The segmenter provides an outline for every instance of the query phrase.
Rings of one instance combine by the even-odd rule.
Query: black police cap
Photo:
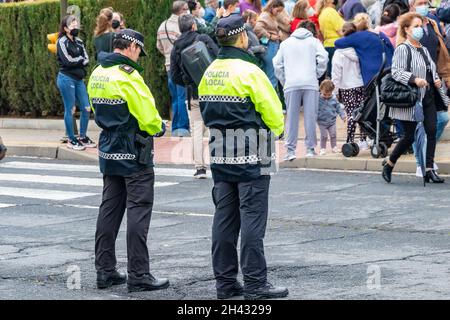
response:
[[[227,37],[235,35],[241,33],[245,31],[244,21],[240,15],[238,14],[232,14],[227,17],[221,18],[218,23],[216,29],[216,34],[219,29],[224,29]]]
[[[140,46],[141,50],[140,56],[147,56],[144,45],[144,36],[140,33],[134,30],[130,29],[124,29],[119,31],[116,35],[117,38],[121,38],[135,43]]]

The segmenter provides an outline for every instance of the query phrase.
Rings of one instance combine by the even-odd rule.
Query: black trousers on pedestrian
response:
[[[216,289],[221,290],[227,290],[235,283],[239,266],[238,262],[237,245],[239,235],[241,231],[240,263],[244,281],[244,290],[252,290],[266,284],[267,280],[267,271],[263,241],[267,224],[268,210],[268,197],[270,181],[270,176],[262,176],[257,179],[246,182],[215,182],[212,192],[213,200],[216,208],[212,230],[212,261],[214,274],[216,281]]]
[[[437,114],[435,100],[435,94],[439,94],[433,87],[429,90],[427,90],[422,102],[424,114],[424,120],[423,124],[427,137],[426,164],[426,168],[433,168],[437,139],[436,141],[437,119]],[[415,139],[415,131],[417,124],[416,122],[408,121],[400,121],[403,130],[401,138],[392,152],[390,156],[390,160],[394,165],[400,157],[411,147]]]
[[[140,279],[145,274],[149,273],[149,255],[147,245],[147,238],[151,217],[154,195],[154,173],[153,168],[148,168],[133,175],[125,177],[119,176],[110,176],[106,175],[102,178],[104,182],[102,203],[100,207],[95,238],[95,264],[97,271],[112,272],[116,267],[117,262],[115,252],[115,243],[126,208],[127,210],[127,240],[128,274],[129,278],[134,279]]]

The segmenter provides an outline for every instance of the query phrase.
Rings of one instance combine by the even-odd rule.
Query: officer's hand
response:
[[[166,126],[164,122],[162,122],[162,130],[158,133],[153,136],[156,137],[160,137],[164,136],[164,135],[166,131]]]
[[[276,140],[282,140],[284,137],[284,132],[282,132],[277,138],[276,136]]]

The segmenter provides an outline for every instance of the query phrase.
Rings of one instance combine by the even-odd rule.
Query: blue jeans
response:
[[[277,53],[279,49],[279,42],[269,41],[267,45],[267,49],[265,54],[264,54],[262,58],[264,63],[264,65],[263,69],[269,79],[271,83],[274,88],[277,88],[278,84],[278,79],[276,78],[273,63],[273,59]]]
[[[189,120],[186,103],[186,89],[183,87],[176,84],[171,80],[170,75],[168,75],[168,81],[169,91],[171,98],[171,104],[173,113],[172,126],[172,132],[178,129],[182,129],[189,130]]]
[[[443,132],[449,121],[449,116],[447,112],[445,111],[438,111],[437,114],[437,130],[436,135],[438,142],[442,136]]]
[[[447,112],[448,111],[438,111],[437,114],[436,134],[436,138],[437,142],[439,141],[442,136],[443,133],[445,128],[449,121],[449,116]],[[416,158],[416,162],[417,166],[419,164],[416,153],[416,144],[414,141],[413,146],[413,150]]]
[[[336,50],[336,48],[334,47],[325,47],[325,49],[328,53],[328,58],[329,58],[327,66],[327,72],[326,72],[329,77],[331,77],[332,73],[332,59]]]
[[[64,114],[64,120],[67,134],[69,139],[71,140],[75,139],[73,124],[73,115],[72,111],[77,102],[81,112],[80,121],[80,137],[85,137],[86,135],[89,121],[90,111],[90,104],[85,84],[84,84],[83,80],[76,80],[60,72],[57,77],[57,86],[60,91],[63,101],[65,111]]]

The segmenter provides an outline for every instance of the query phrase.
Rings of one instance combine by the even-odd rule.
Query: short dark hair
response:
[[[222,28],[217,28],[216,33],[216,38],[218,42],[220,47],[233,46],[237,43],[240,34],[236,34],[229,36],[227,36],[227,32],[226,29]]]
[[[192,26],[197,22],[195,22],[195,18],[193,15],[189,14],[185,15],[183,15],[178,18],[179,29],[181,33],[184,33],[192,30]]]
[[[224,8],[227,9],[231,6],[237,4],[235,3],[239,3],[239,0],[225,0],[224,3]]]
[[[116,36],[113,42],[113,49],[116,49],[125,50],[129,48],[133,42],[122,38],[120,38]]]
[[[306,20],[300,23],[297,28],[303,28],[311,32],[315,38],[317,36],[317,32],[315,24],[312,21]]]
[[[198,2],[197,0],[188,0],[187,2],[189,9],[191,12],[195,10],[196,10]]]

